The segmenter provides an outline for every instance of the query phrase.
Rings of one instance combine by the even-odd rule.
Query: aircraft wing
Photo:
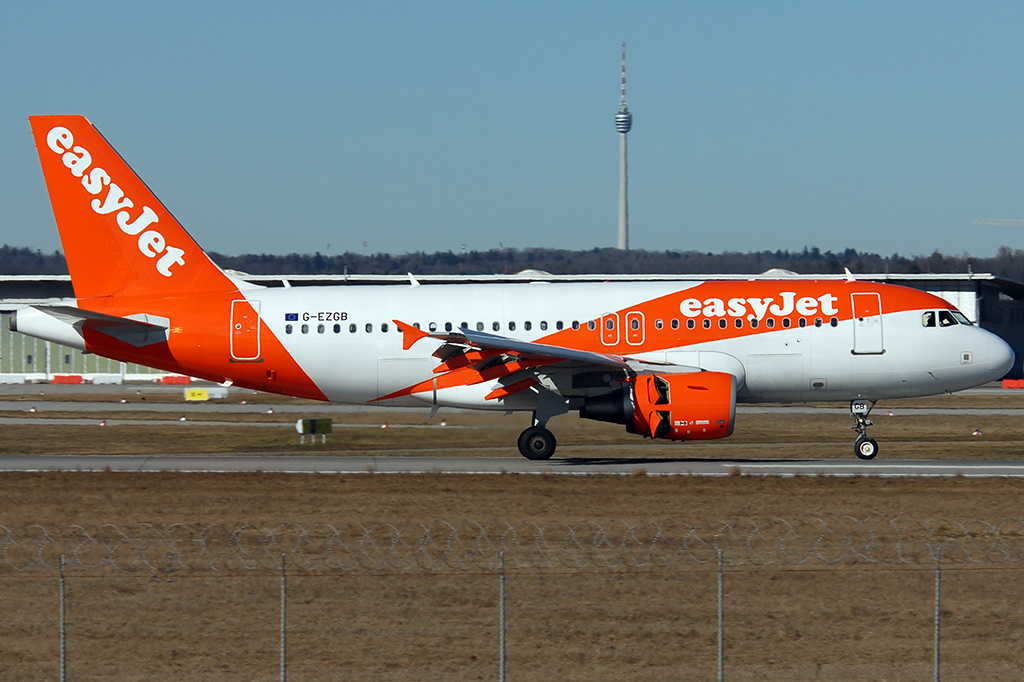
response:
[[[545,344],[521,341],[494,334],[462,328],[457,331],[440,333],[425,332],[398,320],[393,320],[403,334],[403,347],[407,350],[420,339],[429,338],[445,342],[434,354],[443,361],[442,368],[451,368],[452,361],[460,356],[479,362],[502,354],[515,355],[521,361],[535,361],[541,364],[550,364],[562,361],[574,361],[588,366],[609,367],[633,373],[642,373],[652,371],[671,371],[677,373],[701,370],[697,367],[687,367],[666,363],[654,362],[610,354],[580,350]],[[457,363],[462,365],[471,363]]]

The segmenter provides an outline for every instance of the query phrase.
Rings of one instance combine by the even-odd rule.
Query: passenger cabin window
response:
[[[571,325],[573,330],[579,330],[580,326],[580,325],[579,321],[575,320],[574,320]]]
[[[922,325],[925,327],[936,327],[935,318],[935,311],[928,311],[923,313],[922,320]]]
[[[499,331],[500,329],[500,323],[496,321],[495,320],[492,324],[492,330],[495,331]]]
[[[386,323],[382,323],[381,326],[381,332],[386,333],[389,331],[389,325]]]
[[[556,322],[556,330],[560,330],[559,331],[563,329],[563,322],[559,320],[559,321]]]
[[[372,323],[367,323],[365,326],[365,330],[367,333],[371,333],[373,329],[373,327]],[[322,327],[321,330],[322,332]]]
[[[301,331],[303,334],[307,334],[309,330],[309,328],[308,324],[303,324],[301,327]]]
[[[355,333],[357,330],[357,326],[353,323],[349,325],[349,329],[350,333]]]
[[[428,328],[430,332],[434,332],[437,331],[437,325],[435,322],[431,322],[428,324]]]
[[[287,334],[292,334],[293,332],[293,325],[289,324],[287,324],[285,328],[286,335]]]
[[[513,321],[508,322],[508,327],[509,331],[515,331],[516,327],[516,323]]]
[[[790,318],[783,318],[782,323],[782,324],[784,328],[788,328],[791,326],[791,322]]]
[[[680,324],[678,319],[672,319],[671,323],[671,327],[674,331],[675,330],[679,329]]]
[[[758,328],[759,324],[759,320],[755,317],[751,317],[750,320],[750,326],[755,329]]]
[[[704,328],[706,329],[710,329],[711,325],[711,323],[710,319],[705,318],[702,323]]]
[[[661,319],[656,319],[655,322],[655,329],[661,330],[664,326],[663,320]]]
[[[450,332],[452,331],[452,323],[450,322],[446,322],[445,325],[445,331]]]
[[[336,334],[341,332],[341,326],[340,324],[336,324],[333,326],[333,330]]]
[[[546,331],[548,327],[548,323],[545,321],[541,321],[539,327],[540,325],[540,330],[545,331]]]
[[[591,320],[587,322],[588,330],[592,330],[590,331],[596,330],[597,326],[597,324],[595,320]]]
[[[325,331],[325,325],[321,324],[318,324],[317,329],[318,334],[323,334]]]
[[[529,331],[532,329],[532,323],[529,321],[525,321],[524,324],[524,330]]]
[[[479,321],[476,323],[476,327],[477,331],[483,331],[484,329],[484,323]]]

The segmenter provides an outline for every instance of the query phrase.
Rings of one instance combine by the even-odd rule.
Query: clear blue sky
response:
[[[975,226],[976,218],[1024,219],[1024,2],[860,2],[520,2],[218,3],[7,2],[0,5],[0,241],[50,251],[60,246],[26,116],[33,114],[84,114],[96,125],[204,247],[229,254],[340,251],[401,252],[516,247],[591,248],[616,244],[618,138],[612,121],[618,105],[620,41],[628,41],[629,59],[631,244],[637,248],[711,251],[850,247],[887,254],[962,253],[988,257],[1002,244],[1024,248],[1024,227]]]

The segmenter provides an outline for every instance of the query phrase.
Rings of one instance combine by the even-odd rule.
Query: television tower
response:
[[[627,134],[630,130],[632,125],[632,115],[628,109],[626,101],[626,47],[624,41],[622,47],[621,97],[619,109],[615,117],[616,128],[620,135],[620,164],[619,197],[618,249],[627,251],[629,247],[628,230],[628,186],[627,163]]]

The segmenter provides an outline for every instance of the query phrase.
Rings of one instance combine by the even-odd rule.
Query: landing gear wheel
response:
[[[871,460],[878,454],[878,447],[877,443],[874,439],[864,436],[860,436],[855,442],[855,452],[858,458],[865,460]]]
[[[535,426],[523,431],[518,440],[518,448],[522,455],[531,460],[546,460],[551,458],[556,448],[556,439],[552,432],[543,427]]]
[[[856,456],[862,460],[871,460],[877,455],[878,446],[875,440],[867,436],[867,429],[874,424],[868,417],[876,402],[877,401],[864,399],[856,399],[851,402],[851,415],[855,422],[852,429],[858,433],[854,448]]]

